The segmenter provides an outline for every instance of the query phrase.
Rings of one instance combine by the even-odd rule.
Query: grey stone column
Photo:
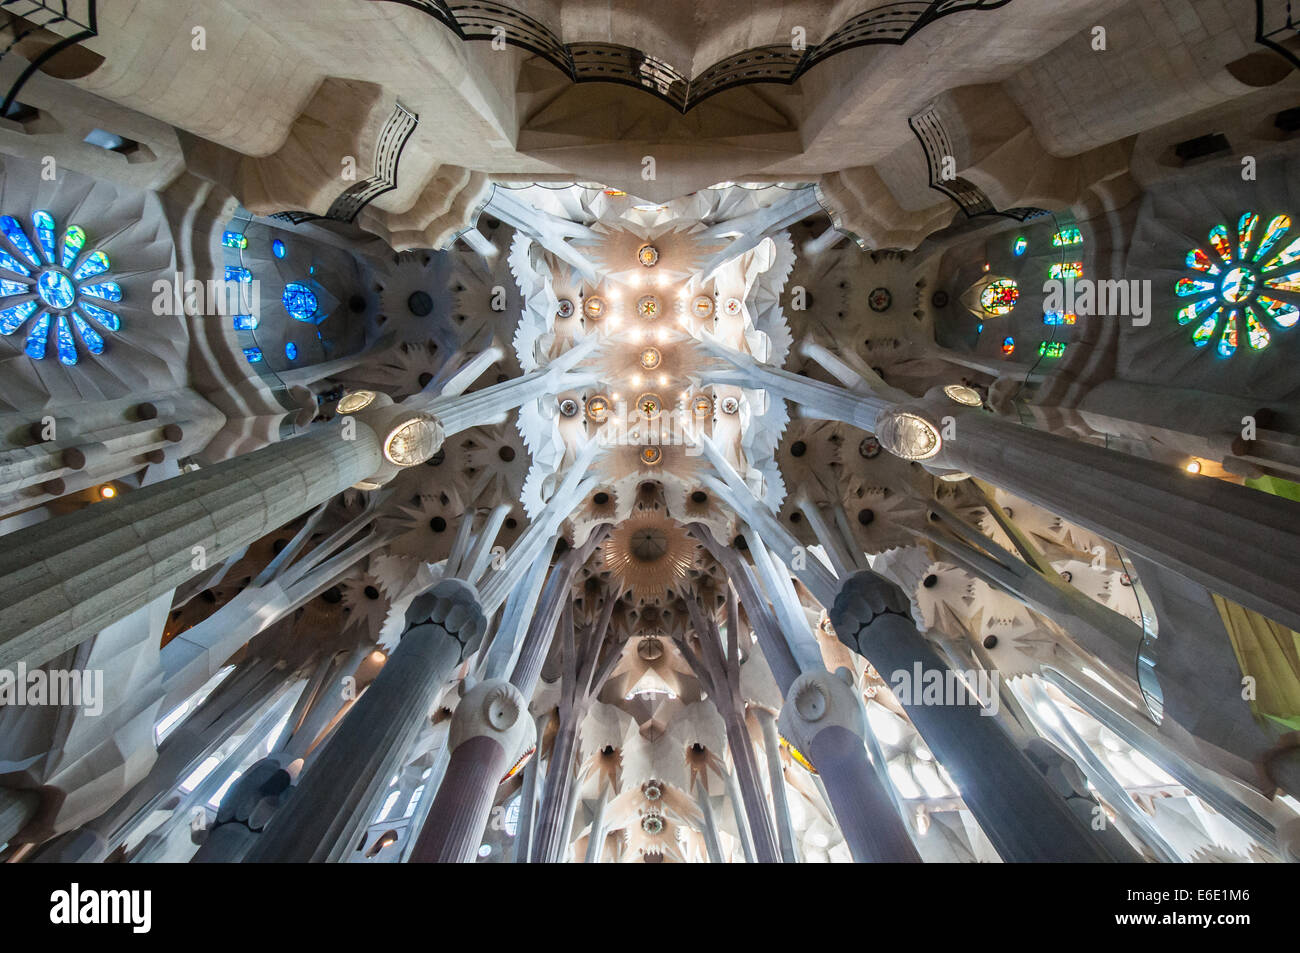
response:
[[[865,711],[850,671],[843,668],[832,674],[824,670],[804,673],[791,687],[779,718],[780,731],[816,769],[823,786],[822,793],[833,812],[855,862],[917,863],[922,860],[882,779],[867,760],[865,742],[868,730]]]
[[[448,740],[451,758],[425,822],[408,860],[413,863],[473,863],[499,786],[504,776],[534,742],[534,725],[521,692],[502,678],[479,683],[463,697],[453,717]]]
[[[1295,584],[1293,567],[1300,562],[1300,504],[1223,481],[1189,475],[1178,468],[1028,428],[951,402],[945,406],[928,403],[915,409],[932,417],[941,412],[955,418],[955,438],[945,441],[931,463],[972,474],[1093,531],[1201,585],[1289,627],[1300,630],[1300,590]],[[1074,476],[1068,481],[1050,478],[1066,471]]]
[[[762,730],[765,756],[767,763],[778,837],[782,859],[786,863],[797,863],[798,859],[795,848],[792,826],[775,717],[766,709],[755,707],[754,712]]]
[[[353,439],[343,439],[339,426],[332,426],[126,494],[110,504],[97,504],[8,535],[0,555],[0,667],[25,659],[30,666],[46,662],[175,587],[209,564],[215,564],[265,534],[268,528],[280,526],[380,470],[383,464],[379,436],[358,420]]]
[[[602,780],[589,836],[584,862],[589,864],[601,862],[605,837],[604,822],[604,815],[609,793],[609,788]]]
[[[430,593],[415,599],[407,613],[408,627],[400,643],[373,682],[341,722],[248,855],[244,862],[313,862],[338,860],[350,848],[359,813],[368,808],[395,768],[451,672],[477,647],[486,626],[472,588],[459,580],[444,580]]]
[[[718,828],[707,790],[707,786],[703,780],[696,779],[696,800],[701,812],[703,823],[703,834],[708,855],[711,863],[722,863],[724,859],[722,853]]]
[[[535,810],[541,772],[540,768],[541,758],[538,750],[525,766],[522,784],[518,832],[516,842],[516,863],[529,863],[533,839]],[[539,746],[543,732],[544,718],[534,719],[535,735]]]
[[[951,775],[968,807],[1003,859],[1008,862],[1103,862],[1112,859],[1102,843],[1074,816],[995,718],[982,716],[983,709],[975,698],[944,699],[945,704],[925,704],[916,699],[898,699],[930,749]],[[911,620],[907,598],[897,586],[865,571],[845,580],[830,612],[838,639],[867,658],[888,681],[893,672],[904,672],[913,684],[932,676],[945,685],[961,686]],[[828,792],[835,797],[830,776],[825,776]],[[835,814],[842,819],[838,803]]]

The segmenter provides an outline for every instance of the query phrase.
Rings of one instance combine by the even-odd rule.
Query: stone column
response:
[[[448,742],[451,755],[446,772],[408,861],[414,863],[473,863],[499,786],[504,776],[534,744],[534,726],[521,692],[505,679],[495,679],[479,683],[463,697],[453,717]]]
[[[792,685],[779,719],[781,733],[814,766],[824,785],[824,792],[855,862],[919,863],[921,858],[887,790],[866,757],[865,740],[868,730],[865,711],[850,671],[842,668],[835,674],[823,671],[805,673]]]
[[[450,578],[413,602],[407,614],[408,626],[397,649],[321,750],[244,862],[313,862],[337,860],[348,851],[361,812],[367,809],[393,772],[449,675],[477,647],[486,626],[472,586]]]
[[[754,712],[762,730],[778,837],[782,859],[786,863],[798,863],[798,858],[796,853],[778,734],[774,715],[765,709],[756,707]]]
[[[898,698],[935,757],[951,775],[963,799],[1003,859],[1008,862],[1102,862],[1112,859],[1102,844],[1083,826],[997,721],[985,716],[977,699],[967,696],[961,684],[913,624],[906,595],[896,586],[871,573],[862,572],[845,580],[830,612],[838,639],[869,660],[884,677],[897,685],[890,673],[903,673],[914,687],[912,699]],[[947,692],[957,689],[958,698],[942,697],[942,704],[925,704],[922,686],[937,679]],[[809,692],[803,700],[796,696],[785,710],[815,711],[819,702]],[[814,746],[810,759],[816,767],[819,747]],[[826,777],[828,790],[835,796],[830,777]],[[835,814],[843,820],[838,803]]]
[[[30,666],[46,662],[182,583],[206,565],[217,562],[352,485],[378,472],[383,464],[379,436],[369,426],[356,421],[353,439],[343,439],[339,426],[331,426],[125,494],[113,503],[94,505],[9,535],[0,557],[0,668],[25,659]]]
[[[600,789],[588,839],[584,862],[590,864],[601,862],[605,837],[604,822],[604,814],[609,794],[609,788],[602,778],[600,785]]]
[[[705,840],[706,848],[711,863],[724,863],[718,830],[707,789],[707,785],[702,778],[697,778],[696,785],[696,800],[701,812],[703,823],[703,829],[702,833]]]

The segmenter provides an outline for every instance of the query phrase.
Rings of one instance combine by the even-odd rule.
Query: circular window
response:
[[[881,287],[877,287],[871,291],[868,299],[868,303],[871,309],[876,312],[883,312],[888,310],[892,304],[892,294],[887,288]]]
[[[272,242],[272,251],[276,259],[285,259],[287,252],[287,246],[283,241],[277,238]]]
[[[76,291],[70,279],[65,275],[56,271],[45,271],[39,276],[37,287],[39,297],[50,307],[57,310],[63,310],[71,307],[75,299]]]
[[[287,285],[282,297],[283,304],[291,317],[296,320],[308,323],[317,323],[317,316],[319,309],[318,299],[312,289],[303,283],[294,282]]]

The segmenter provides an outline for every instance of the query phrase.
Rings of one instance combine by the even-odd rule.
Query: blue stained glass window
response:
[[[297,345],[293,342],[287,342],[285,345],[285,354],[287,359],[291,361],[296,360],[298,356],[298,350]]]
[[[95,251],[90,254],[74,272],[74,279],[80,282],[107,272],[111,266],[108,257],[101,251]]]
[[[244,348],[243,352],[249,363],[257,363],[263,361],[263,354],[260,348],[253,347],[251,348]]]
[[[252,283],[253,278],[252,273],[248,269],[237,266],[226,266],[224,272],[226,282]]]
[[[29,269],[7,252],[0,250],[0,266],[16,274],[30,277],[31,273]]]
[[[1028,244],[1027,239],[1023,236],[1018,236],[1013,243],[1013,252],[1017,257],[1021,256],[1026,252]]]
[[[115,302],[122,300],[122,292],[120,286],[113,282],[105,282],[91,285],[84,285],[79,288],[81,294]]]
[[[86,242],[86,232],[79,226],[74,225],[67,229],[64,236],[60,262],[63,268],[72,269]]]
[[[227,231],[223,233],[222,244],[226,247],[242,250],[247,248],[248,244],[248,239],[242,233],[231,231]]]
[[[284,242],[279,239],[275,239],[272,244],[273,255],[278,259],[282,259],[286,257],[287,252],[287,248]]]
[[[119,331],[122,323],[116,314],[103,308],[83,300],[79,305],[80,310],[88,317],[92,318],[111,331]]]
[[[234,326],[236,330],[245,331],[252,331],[256,329],[259,323],[257,317],[250,315],[234,315]]]
[[[57,320],[56,329],[56,337],[58,354],[60,362],[66,366],[71,366],[77,364],[78,354],[69,324],[65,315],[60,315]]]
[[[37,311],[37,302],[29,300],[18,305],[0,311],[0,333],[7,335],[13,334],[17,330]]]
[[[34,266],[41,267],[42,263],[34,248],[19,222],[11,216],[2,216],[0,220],[0,229],[24,258]]]
[[[57,310],[65,310],[71,307],[76,297],[76,291],[71,281],[62,273],[52,270],[41,273],[37,283],[37,292],[41,299],[50,307]]]
[[[45,355],[49,328],[51,319],[48,312],[43,312],[29,331],[25,344],[25,352],[34,359],[43,359]]]
[[[297,282],[292,282],[286,286],[282,299],[284,305],[290,316],[299,321],[310,323],[318,323],[325,318],[322,314],[318,318],[319,304],[315,294],[307,285]]]
[[[35,211],[32,217],[38,240],[48,264],[55,264],[55,223],[53,217],[46,211]]]
[[[71,318],[89,352],[96,355],[101,354],[104,348],[104,342],[102,337],[87,321],[74,312]]]
[[[0,296],[10,296],[30,294],[34,290],[33,286],[23,283],[7,279],[0,279]]]

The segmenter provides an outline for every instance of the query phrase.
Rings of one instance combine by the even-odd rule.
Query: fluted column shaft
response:
[[[368,426],[356,420],[354,439],[344,439],[338,427],[331,426],[128,493],[112,503],[95,505],[10,534],[0,554],[0,668],[25,659],[30,666],[48,661],[189,579],[203,565],[216,563],[262,536],[271,527],[280,526],[379,470],[383,462],[378,437]]]
[[[562,710],[550,760],[548,764],[541,812],[537,822],[532,857],[533,863],[555,863],[563,860],[564,840],[570,795],[575,782],[573,764],[577,746],[577,737],[580,720],[576,712]]]
[[[479,735],[466,740],[455,749],[424,826],[409,858],[411,863],[473,863],[492,808],[498,785],[507,768],[507,753],[495,738]]]
[[[350,845],[351,830],[358,812],[367,808],[392,773],[427,714],[439,689],[462,659],[462,645],[439,625],[419,625],[409,629],[376,678],[346,716],[303,775],[289,799],[244,862],[314,862],[336,860]]]

